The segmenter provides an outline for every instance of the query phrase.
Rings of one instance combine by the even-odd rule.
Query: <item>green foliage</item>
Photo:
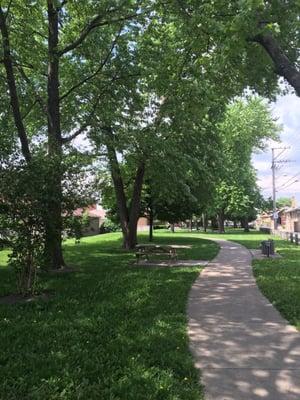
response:
[[[131,400],[143,399],[186,400],[199,400],[204,396],[198,382],[199,378],[188,348],[186,306],[188,293],[199,272],[199,268],[145,269],[133,267],[134,255],[120,249],[121,234],[106,234],[82,239],[80,246],[68,241],[64,244],[67,262],[78,267],[75,273],[46,276],[42,275],[40,285],[52,294],[48,301],[38,300],[30,303],[11,306],[0,305],[0,339],[2,344],[1,363],[5,365],[0,377],[0,393],[5,400],[22,399],[39,400],[43,398],[57,400],[85,399],[94,400],[122,399]],[[197,238],[193,235],[164,233],[156,241],[163,243],[192,244],[192,249],[183,249],[189,259],[208,259],[214,257],[218,250],[214,243]],[[0,269],[0,295],[10,293],[9,278],[10,270]]]
[[[292,205],[292,199],[287,197],[281,197],[276,200],[276,207],[279,209],[285,207],[291,207]],[[270,196],[268,199],[264,199],[263,203],[262,201],[261,210],[264,211],[269,211],[269,212],[273,211],[273,200]]]
[[[106,219],[102,225],[101,225],[100,229],[100,233],[102,234],[107,233],[120,231],[121,229],[120,224],[113,221],[109,219]]]
[[[29,165],[22,164],[1,169],[1,186],[0,191],[1,195],[0,208],[2,227],[9,232],[10,246],[12,251],[9,257],[9,264],[15,270],[17,277],[17,286],[20,293],[24,295],[33,293],[35,289],[36,273],[37,269],[43,262],[43,246],[45,234],[44,223],[44,204],[45,192],[44,188],[45,176],[45,164],[40,162],[42,160],[36,160]]]
[[[251,219],[255,218],[256,209],[260,207],[262,200],[256,182],[256,173],[252,165],[251,157],[255,151],[263,150],[267,139],[277,139],[281,128],[276,123],[273,119],[268,105],[260,97],[251,97],[247,100],[238,100],[228,105],[223,120],[218,126],[220,132],[222,143],[222,158],[223,164],[222,169],[219,173],[219,183],[216,187],[214,206],[216,212],[225,214],[228,218],[237,219],[247,218]]]

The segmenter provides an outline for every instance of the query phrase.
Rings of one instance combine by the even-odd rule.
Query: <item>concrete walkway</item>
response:
[[[251,265],[252,257],[249,251],[241,245],[223,240],[215,240],[221,247],[219,254],[203,271],[191,289],[188,308],[190,347],[195,359],[196,366],[201,369],[201,382],[205,386],[206,400],[300,400],[300,332],[288,324],[260,292],[253,277]]]

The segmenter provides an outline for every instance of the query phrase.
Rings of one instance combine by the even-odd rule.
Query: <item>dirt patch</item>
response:
[[[78,272],[78,269],[74,267],[69,266],[67,267],[66,267],[54,270],[40,270],[41,273],[44,273],[54,275],[66,274],[76,272]]]
[[[37,300],[42,300],[46,301],[53,297],[53,293],[47,292],[42,292],[44,293],[36,294],[37,295],[24,296],[20,294],[10,294],[5,296],[1,296],[0,299],[0,304],[9,305],[11,305],[23,303],[30,303]]]

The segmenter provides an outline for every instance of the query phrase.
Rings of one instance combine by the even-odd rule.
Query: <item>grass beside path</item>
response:
[[[32,303],[13,305],[0,305],[0,339],[1,343],[0,362],[0,399],[11,400],[71,400],[75,399],[128,400],[200,400],[203,395],[188,347],[186,328],[186,304],[189,291],[201,268],[138,268],[130,264],[134,256],[121,250],[120,234],[109,234],[84,239],[78,246],[69,241],[64,245],[67,262],[78,267],[78,272],[41,277],[41,288],[52,291],[53,295],[48,302],[40,300]],[[160,243],[193,244],[192,249],[179,250],[180,258],[203,259],[213,258],[218,250],[215,244],[188,234],[156,233],[156,241]],[[12,291],[13,274],[5,265],[6,254],[0,252],[0,296]]]
[[[277,237],[273,237],[275,241],[276,250],[284,257],[280,259],[275,259],[253,260],[253,270],[258,285],[261,291],[289,322],[294,325],[300,330],[300,247],[283,240]],[[259,232],[255,231],[248,233],[244,233],[240,230],[229,230],[226,234],[222,235],[218,234],[213,235],[209,233],[200,235],[200,237],[210,237],[223,238],[235,241],[251,249],[258,248],[261,241],[270,238],[270,235],[263,234]]]

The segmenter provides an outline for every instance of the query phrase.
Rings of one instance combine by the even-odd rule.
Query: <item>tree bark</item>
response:
[[[129,234],[128,238],[125,238],[125,248],[130,249],[136,248],[137,240],[137,225],[140,214],[140,208],[142,188],[144,179],[145,169],[145,163],[142,161],[140,161],[136,173],[132,198],[130,206],[129,221]]]
[[[280,46],[276,39],[269,32],[264,34],[259,34],[254,37],[254,41],[260,44],[265,50],[273,61],[275,68],[275,72],[279,75],[285,78],[288,82],[294,89],[297,95],[300,96],[300,72],[295,66],[289,59]]]
[[[22,153],[26,161],[29,162],[31,159],[31,155],[29,147],[28,139],[27,135],[23,121],[20,109],[19,98],[17,91],[15,76],[14,72],[12,59],[10,45],[10,41],[9,34],[6,22],[6,17],[0,5],[0,28],[2,37],[3,57],[3,61],[6,73],[6,78],[9,91],[11,105],[14,121],[18,135],[21,145]]]
[[[207,230],[208,222],[207,217],[205,213],[203,213],[202,216],[203,224],[204,232],[208,231]]]
[[[170,224],[171,232],[174,233],[175,233],[175,224],[173,223]]]
[[[60,116],[59,91],[59,66],[58,43],[59,32],[58,27],[58,11],[53,0],[48,0],[48,73],[47,90],[48,100],[47,104],[48,118],[48,155],[50,163],[53,167],[47,181],[48,189],[48,201],[47,214],[45,218],[46,239],[45,242],[45,260],[47,269],[59,269],[65,266],[62,249],[62,228],[63,230],[62,218],[62,142]]]
[[[243,224],[244,232],[248,232],[250,231],[249,226],[249,222],[247,217],[246,216],[243,220]]]
[[[154,216],[152,204],[152,202],[150,199],[149,216],[149,242],[152,242],[153,240],[153,228]]]
[[[134,249],[137,243],[137,225],[140,212],[140,202],[145,170],[145,165],[144,161],[141,161],[137,168],[134,185],[131,203],[128,209],[124,185],[114,144],[114,136],[111,128],[105,128],[107,136],[106,146],[107,150],[111,174],[116,195],[118,209],[121,225],[123,237],[123,247],[126,249]]]
[[[224,216],[224,212],[222,211],[221,210],[218,214],[217,219],[218,217],[218,227],[219,233],[225,233],[224,220],[225,219]]]

